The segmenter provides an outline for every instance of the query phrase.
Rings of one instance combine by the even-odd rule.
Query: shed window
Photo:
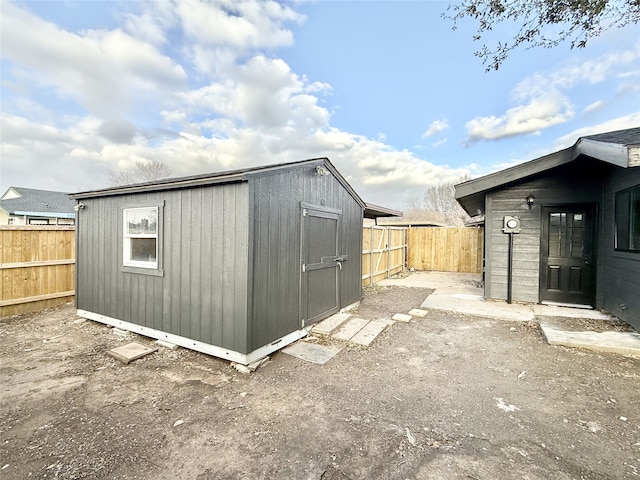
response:
[[[640,185],[616,193],[615,202],[615,250],[640,252]]]
[[[124,215],[123,264],[126,266],[153,269],[158,269],[159,243],[159,227],[158,223],[159,215],[159,207],[144,207],[142,208],[128,208],[123,210]]]

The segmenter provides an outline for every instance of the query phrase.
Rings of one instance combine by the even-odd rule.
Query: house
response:
[[[604,309],[640,329],[640,127],[579,138],[573,146],[507,169],[456,185],[456,199],[470,215],[485,214],[485,298],[509,301],[565,305],[590,308]]]
[[[18,187],[10,187],[0,199],[0,225],[74,225],[75,214],[74,203],[69,197],[67,193],[54,191],[41,190]]]
[[[91,191],[70,195],[77,203],[77,308],[80,316],[243,364],[250,363],[306,335],[314,323],[358,302],[361,297],[362,222],[364,214],[374,215],[327,158],[310,160]]]

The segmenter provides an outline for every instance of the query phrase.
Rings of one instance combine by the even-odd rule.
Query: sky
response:
[[[443,18],[449,2],[431,1],[176,1],[0,1],[1,106],[0,129],[0,192],[12,186],[71,192],[108,187],[108,172],[132,169],[140,159],[164,162],[175,177],[327,156],[365,201],[403,211],[420,199],[430,185],[483,175],[569,147],[582,136],[640,126],[640,25],[610,30],[589,41],[586,48],[571,50],[566,43],[551,49],[514,50],[498,71],[488,72],[474,53],[481,45],[473,40],[476,25],[466,20],[453,29],[451,21]],[[488,42],[509,41],[515,30],[512,24],[493,29]]]

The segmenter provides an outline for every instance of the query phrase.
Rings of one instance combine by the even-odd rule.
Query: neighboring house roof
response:
[[[0,207],[10,215],[21,216],[26,215],[53,218],[75,218],[74,203],[69,197],[68,193],[62,192],[32,189],[20,187],[10,187],[0,199]]]
[[[633,167],[640,167],[640,127],[624,130],[604,133],[579,138],[573,146],[503,170],[459,184],[455,186],[457,200],[468,213],[472,216],[484,211],[484,198],[487,192],[501,188],[554,168],[570,163],[581,157],[588,157],[624,168]]]

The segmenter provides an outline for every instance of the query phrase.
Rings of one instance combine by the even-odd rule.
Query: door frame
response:
[[[337,260],[340,243],[340,218],[342,214],[342,210],[329,207],[300,202],[300,247],[299,316],[300,326],[304,328],[313,324],[321,320],[320,316],[324,315],[326,312],[315,316],[312,322],[308,317],[308,285],[305,255],[308,247],[307,243],[308,227],[305,217],[309,216],[309,212],[313,212],[313,216],[336,220],[336,236],[335,243],[336,247],[335,260],[332,262],[328,262],[327,268],[335,268],[336,280],[336,307],[332,308],[324,318],[339,311],[341,302],[340,293],[340,284],[339,263]]]
[[[557,203],[541,206],[540,231],[539,270],[539,289],[538,293],[539,303],[557,304],[570,306],[595,308],[596,304],[597,274],[597,252],[599,235],[598,234],[598,204],[595,202],[579,202],[575,203]],[[591,215],[591,234],[589,238],[585,237],[585,244],[590,241],[590,257],[589,261],[591,266],[590,278],[589,301],[587,304],[582,304],[567,302],[561,302],[550,300],[543,300],[543,292],[547,290],[546,287],[548,277],[546,268],[548,263],[548,236],[549,224],[548,213],[555,209],[566,212],[581,210],[585,211],[587,215]]]

